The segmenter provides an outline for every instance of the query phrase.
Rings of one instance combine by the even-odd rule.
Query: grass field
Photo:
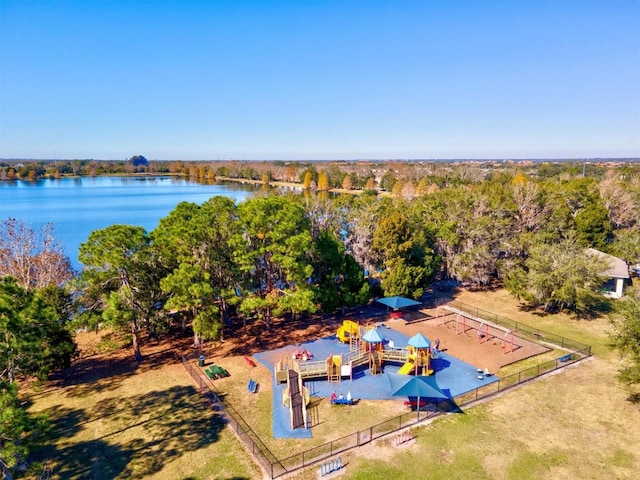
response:
[[[174,357],[172,362],[159,361],[158,365],[145,369],[129,369],[128,357],[106,371],[79,371],[68,386],[37,392],[31,396],[31,410],[46,412],[54,423],[54,443],[39,452],[36,459],[45,462],[54,469],[52,478],[94,479],[137,478],[159,479],[260,478],[259,469],[243,454],[243,448],[218,414],[210,409],[196,390],[181,364]],[[95,359],[90,358],[91,364],[95,365]]]
[[[456,300],[592,345],[595,357],[543,379],[525,385],[459,414],[448,415],[414,430],[417,439],[397,448],[391,440],[378,441],[342,456],[347,465],[340,478],[349,479],[471,479],[547,479],[636,478],[640,465],[640,410],[627,401],[627,393],[614,380],[618,359],[607,347],[607,320],[578,321],[563,315],[542,316],[522,310],[504,290],[490,292],[459,292]],[[31,411],[47,412],[54,423],[55,441],[38,455],[54,467],[54,478],[251,479],[263,476],[230,431],[200,397],[176,357],[164,358],[161,351],[146,360],[143,369],[125,359],[107,369],[81,370],[61,387],[41,391],[31,396]],[[268,387],[255,396],[246,395],[246,377],[251,375],[264,385],[269,385],[270,372],[261,367],[250,371],[241,358],[227,360],[232,376],[216,384],[226,398],[244,415],[279,458],[358,430],[405,411],[400,402],[364,402],[356,408],[333,410],[325,403],[318,406],[321,423],[315,428],[313,440],[275,440],[271,438],[271,401]],[[289,478],[316,479],[317,467],[293,473]]]

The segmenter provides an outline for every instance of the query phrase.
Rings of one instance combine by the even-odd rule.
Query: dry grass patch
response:
[[[237,455],[243,448],[232,433],[226,428],[223,419],[211,409],[194,387],[174,353],[159,351],[150,354],[140,366],[129,360],[128,352],[119,352],[106,357],[99,355],[79,360],[64,377],[53,382],[53,387],[31,396],[31,411],[47,413],[53,424],[53,442],[37,453],[37,459],[53,467],[55,478],[86,478],[103,479],[130,478],[173,479],[188,476],[192,478],[257,478],[258,470],[245,455]]]

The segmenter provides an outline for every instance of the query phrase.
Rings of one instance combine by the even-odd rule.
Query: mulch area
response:
[[[344,319],[359,321],[363,325],[384,323],[410,337],[420,332],[433,342],[439,339],[439,348],[467,363],[489,369],[498,375],[501,367],[546,352],[550,348],[513,336],[513,351],[508,343],[503,350],[504,335],[497,331],[495,336],[490,335],[479,342],[476,330],[468,326],[464,333],[456,334],[455,321],[451,318],[443,325],[437,325],[434,309],[411,310],[399,318],[376,303],[348,311],[331,317],[322,315],[306,316],[295,320],[279,318],[273,321],[271,330],[267,330],[263,322],[257,321],[238,328],[228,334],[226,342],[217,342],[197,351],[214,358],[251,356],[256,353],[288,346],[293,346],[307,341],[334,335]]]
[[[502,366],[548,351],[545,347],[514,336],[515,346],[513,352],[505,353],[502,348],[502,339],[497,336],[483,343],[478,342],[476,330],[469,329],[463,334],[456,334],[455,321],[436,326],[435,309],[409,309],[399,318],[380,304],[374,302],[369,305],[348,309],[334,315],[306,315],[295,318],[275,318],[269,330],[262,320],[237,321],[230,327],[225,328],[225,341],[207,342],[202,346],[194,348],[191,336],[181,332],[177,332],[160,340],[142,339],[143,362],[139,363],[134,360],[129,347],[106,355],[97,354],[95,347],[101,335],[89,332],[76,335],[82,355],[67,371],[54,374],[52,380],[59,386],[67,386],[107,376],[122,374],[129,375],[141,369],[160,368],[168,362],[177,361],[183,353],[193,358],[202,355],[214,360],[224,359],[240,365],[246,362],[245,357],[250,357],[256,353],[302,343],[307,341],[334,335],[344,319],[356,320],[363,325],[384,323],[410,337],[420,332],[432,341],[439,340],[440,349],[470,364],[488,368],[497,374]],[[447,297],[446,292],[439,291],[438,298]]]
[[[477,330],[469,328],[463,333],[460,326],[457,335],[454,321],[439,325],[435,317],[423,316],[426,320],[408,323],[405,319],[390,319],[384,322],[391,327],[410,337],[420,332],[433,342],[439,339],[439,349],[469,364],[488,369],[493,373],[499,374],[500,368],[515,362],[549,351],[549,348],[523,339],[514,335],[513,342],[513,352],[509,343],[505,345],[506,349],[503,350],[503,335],[492,337],[482,338],[482,344],[478,339]]]

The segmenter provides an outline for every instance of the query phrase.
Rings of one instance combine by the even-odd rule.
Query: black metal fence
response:
[[[195,360],[183,355],[181,359],[183,365],[198,387],[201,394],[205,395],[211,403],[212,407],[224,413],[230,426],[248,450],[256,460],[271,476],[271,478],[276,478],[287,472],[281,463],[262,441],[238,412],[229,404],[221,401],[215,390],[214,386],[203,376],[200,369],[195,366]]]
[[[433,418],[443,415],[451,411],[491,397],[512,388],[591,356],[591,346],[556,335],[459,302],[450,302],[449,305],[459,310],[510,329],[518,336],[539,343],[549,343],[569,351],[569,353],[501,378],[497,381],[483,386],[447,401],[432,406],[432,411],[409,412],[321,445],[310,448],[283,459],[277,459],[243,418],[232,406],[221,401],[214,390],[213,385],[204,378],[194,362],[182,355],[182,363],[204,395],[211,395],[210,400],[227,414],[230,425],[260,465],[274,478],[327,460],[339,454]]]

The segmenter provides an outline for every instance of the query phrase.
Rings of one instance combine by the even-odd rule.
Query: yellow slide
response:
[[[414,371],[415,367],[414,359],[412,358],[411,358],[407,360],[407,362],[398,370],[397,374],[407,375]]]
[[[340,342],[345,343],[349,343],[351,336],[359,336],[359,326],[356,322],[349,320],[344,320],[343,325],[338,328],[336,334]]]

